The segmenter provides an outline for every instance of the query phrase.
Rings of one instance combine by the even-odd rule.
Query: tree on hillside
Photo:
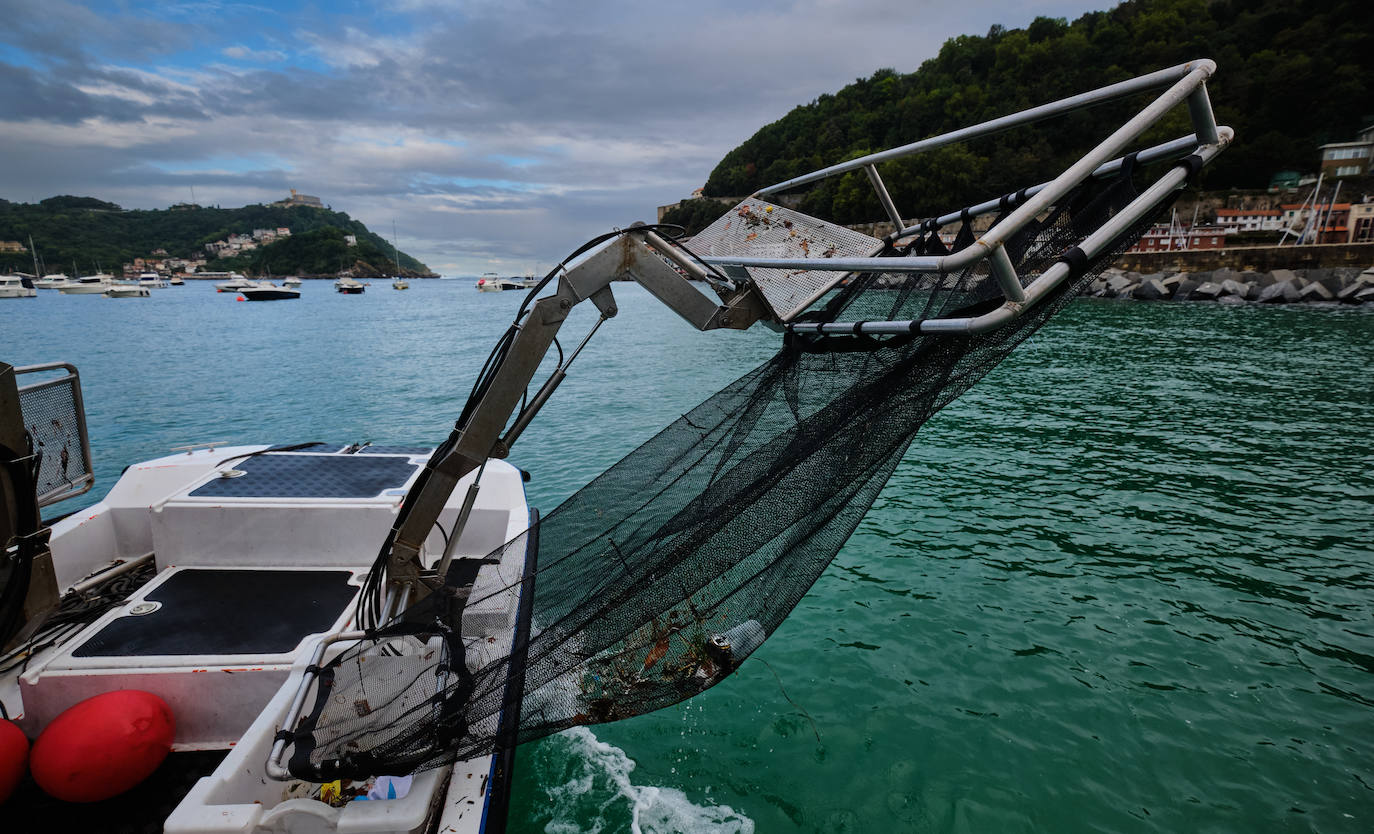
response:
[[[708,196],[738,196],[845,159],[906,143],[1200,57],[1214,58],[1220,67],[1209,87],[1219,120],[1236,128],[1239,141],[1207,169],[1208,187],[1263,187],[1276,169],[1315,169],[1318,144],[1347,139],[1374,117],[1374,26],[1355,23],[1369,18],[1367,0],[1130,0],[1110,10],[1088,13],[1074,21],[1039,17],[1023,30],[992,26],[985,36],[961,36],[947,41],[938,54],[907,75],[886,68],[791,111],[724,156],[706,182]],[[1055,175],[1141,106],[1142,98],[1098,107],[1056,120],[884,165],[883,174],[901,210],[915,217],[981,200]],[[884,216],[861,171],[824,181],[805,195],[801,209],[845,222],[869,221]],[[1147,142],[1162,141],[1189,131],[1182,115],[1145,136]]]

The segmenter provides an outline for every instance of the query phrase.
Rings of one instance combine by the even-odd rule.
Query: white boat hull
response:
[[[339,451],[283,453],[281,464],[307,457],[336,466],[370,466],[387,454],[390,478],[376,494],[317,498],[317,478],[306,473],[294,481],[273,470],[259,491],[241,495],[258,460],[240,457],[267,447],[249,446],[192,451],[130,466],[103,501],[52,525],[51,548],[59,587],[67,588],[115,560],[141,560],[157,566],[154,578],[64,642],[35,652],[25,667],[0,674],[0,697],[8,714],[31,739],[68,707],[99,693],[131,688],[153,693],[168,703],[175,717],[174,751],[229,749],[228,756],[184,796],[161,829],[182,834],[348,831],[358,834],[435,830],[472,834],[482,832],[492,759],[489,755],[417,774],[404,798],[331,807],[307,796],[309,784],[276,781],[266,776],[266,759],[317,645],[327,635],[351,628],[356,590],[428,454],[399,451],[349,455]],[[495,459],[487,465],[472,520],[454,547],[456,559],[479,559],[527,529],[529,516],[519,469]],[[302,618],[289,604],[254,612],[255,598],[294,583],[320,601],[314,625],[281,643],[280,624]],[[514,609],[463,620],[463,637],[502,650],[513,638]],[[250,592],[231,629],[211,621],[198,628],[169,628],[156,620],[184,622],[185,610],[227,605],[232,586]],[[510,547],[499,565],[481,565],[474,594],[504,600],[498,591],[525,568],[521,547]],[[468,488],[461,483],[441,515],[451,530]],[[421,551],[425,560],[437,560],[445,544],[436,533]],[[199,494],[226,482],[222,472],[248,471],[222,494]],[[199,639],[232,647],[197,652]],[[253,629],[257,617],[274,617],[273,629]],[[137,650],[125,655],[117,649],[121,633]],[[190,587],[204,588],[205,597],[186,596]],[[147,640],[162,641],[152,655]]]

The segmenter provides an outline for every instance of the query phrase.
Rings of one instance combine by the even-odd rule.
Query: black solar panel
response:
[[[377,496],[388,490],[402,488],[417,469],[416,465],[401,457],[389,457],[376,453],[367,455],[308,454],[263,454],[234,462],[232,469],[246,473],[241,476],[216,478],[192,491],[189,497],[242,498],[367,498]]]

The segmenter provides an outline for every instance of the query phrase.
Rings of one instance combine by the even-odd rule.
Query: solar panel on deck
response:
[[[71,654],[76,657],[143,656],[166,655],[281,654],[293,650],[306,635],[328,630],[353,599],[358,587],[350,584],[351,570],[260,570],[182,569],[144,596],[146,600],[162,604],[150,614],[125,616],[113,620]]]
[[[233,462],[232,469],[246,473],[237,477],[219,477],[193,490],[188,497],[235,498],[372,498],[391,489],[403,488],[418,467],[405,458],[371,455],[303,454],[295,453],[261,455]]]

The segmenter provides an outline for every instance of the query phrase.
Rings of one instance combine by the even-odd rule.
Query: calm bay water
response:
[[[781,630],[728,681],[675,709],[543,740],[520,751],[513,830],[536,832],[1374,831],[1374,471],[1374,310],[1083,302],[1072,305],[971,392],[930,422],[855,536]],[[468,282],[429,282],[396,293],[379,281],[363,296],[337,296],[325,282],[308,282],[300,302],[251,305],[198,282],[135,301],[41,293],[37,300],[0,300],[0,359],[15,364],[71,360],[83,375],[101,495],[125,465],[191,442],[436,442],[445,435],[491,345],[513,315],[521,293],[477,294]],[[616,285],[622,316],[604,326],[512,457],[534,474],[529,499],[544,511],[693,405],[773,352],[777,336],[768,332],[696,334],[636,287]],[[567,348],[592,322],[580,309],[565,329]]]

